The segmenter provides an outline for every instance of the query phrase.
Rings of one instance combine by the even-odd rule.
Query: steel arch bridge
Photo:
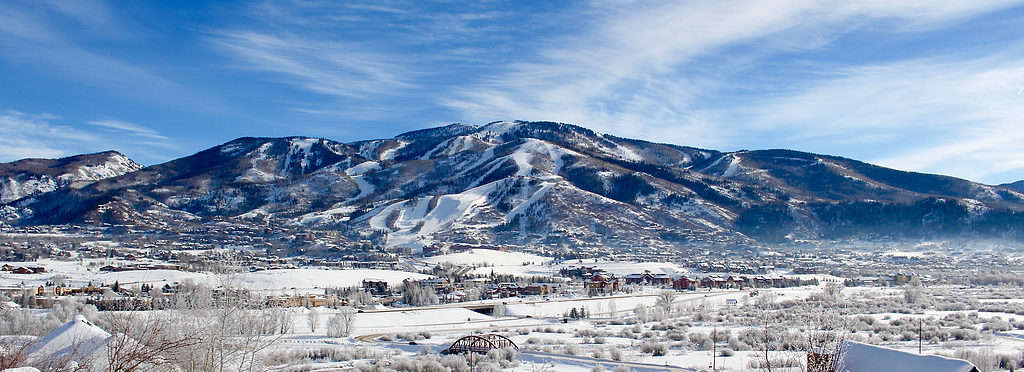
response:
[[[471,335],[463,337],[455,341],[446,351],[447,354],[478,353],[487,353],[490,349],[511,348],[517,351],[519,350],[518,346],[511,340],[503,336],[496,334],[487,334],[485,335]]]

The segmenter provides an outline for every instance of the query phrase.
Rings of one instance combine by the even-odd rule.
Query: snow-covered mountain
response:
[[[141,169],[141,166],[122,154],[114,151],[108,151],[100,153],[80,155],[58,159],[25,159],[9,163],[0,163],[0,203],[6,203],[47,192],[65,188],[80,188],[99,180],[118,176]]]
[[[20,204],[17,223],[34,224],[114,222],[159,227],[184,225],[213,219],[339,231],[351,238],[372,237],[388,245],[417,247],[439,242],[592,245],[624,247],[715,244],[831,238],[875,234],[916,237],[946,234],[987,234],[1022,239],[1024,195],[1009,188],[989,186],[950,177],[898,171],[843,158],[784,150],[744,151],[731,153],[621,138],[565,123],[494,122],[481,126],[457,124],[400,134],[394,138],[347,143],[312,138],[241,138],[196,154],[88,185],[40,195],[35,201]]]
[[[1011,183],[1000,185],[1020,192],[1024,192],[1024,180],[1020,180],[1022,181],[1018,181]]]

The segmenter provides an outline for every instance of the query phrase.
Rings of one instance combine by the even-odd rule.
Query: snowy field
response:
[[[552,261],[552,258],[546,257],[520,252],[509,252],[486,249],[471,249],[466,251],[452,254],[434,256],[423,259],[424,262],[432,264],[448,263],[458,265],[481,266],[513,266],[536,265],[542,265]]]
[[[806,301],[822,291],[822,287],[759,290],[759,296],[751,298],[748,291],[724,291],[709,293],[680,293],[675,300],[677,314],[665,320],[637,322],[637,308],[655,309],[657,296],[642,293],[623,297],[559,299],[542,303],[507,304],[505,316],[497,318],[464,309],[408,310],[358,314],[355,334],[351,338],[331,339],[310,333],[308,326],[297,325],[293,341],[282,344],[282,348],[316,345],[336,347],[370,347],[410,358],[429,350],[435,354],[463,336],[482,333],[502,333],[518,344],[521,350],[517,365],[502,369],[508,371],[534,371],[544,365],[551,367],[551,371],[591,371],[595,365],[602,365],[607,371],[622,364],[635,371],[705,370],[712,364],[713,354],[690,340],[725,334],[734,339],[745,331],[758,330],[758,326],[737,324],[722,320],[731,315],[718,315],[702,318],[695,314],[734,314],[742,312],[760,296],[781,303],[785,301]],[[926,354],[948,354],[973,350],[1008,355],[1024,350],[1024,332],[1009,331],[996,334],[982,334],[978,340],[939,342],[926,340],[922,348]],[[764,355],[758,350],[731,350],[739,342],[728,338],[717,342],[718,354],[714,356],[714,364],[719,370],[750,371],[753,363]],[[934,319],[958,313],[983,318],[1020,319],[1009,314],[986,312],[931,311],[920,314],[881,313],[868,315],[883,322],[909,318]],[[878,296],[882,300],[899,294],[898,290],[877,288],[848,288],[847,296]],[[563,323],[557,318],[571,307],[585,307],[595,315],[589,319],[573,320]],[[882,344],[898,349],[916,352],[917,340],[893,340]],[[804,354],[793,351],[770,351],[771,357],[780,360],[804,360]],[[665,344],[665,355],[656,356],[642,350],[653,341]],[[296,317],[296,325],[308,322],[302,312]],[[663,328],[668,324],[686,324],[674,330]],[[320,308],[321,314],[328,314],[333,310]],[[869,314],[849,314],[850,318]]]
[[[543,257],[521,253],[493,252],[479,252],[484,250],[472,250],[473,253],[464,252],[455,254],[431,257],[424,260],[429,263],[448,262],[470,266],[485,265],[474,269],[471,273],[478,275],[488,275],[492,273],[524,277],[533,276],[552,276],[558,274],[560,269],[584,266],[597,268],[620,277],[649,271],[654,274],[666,274],[670,275],[679,274],[701,277],[714,274],[725,275],[730,273],[708,273],[698,272],[678,264],[669,262],[645,262],[594,260],[572,260],[557,262],[551,262]],[[783,271],[765,273],[765,275],[783,275],[787,277],[795,277],[807,280],[812,278],[843,280],[834,276],[818,274],[793,274]]]
[[[646,270],[658,274],[693,274],[691,270],[674,263],[640,262],[618,261],[603,261],[597,262],[586,260],[573,260],[549,264],[541,264],[526,262],[518,264],[503,264],[485,267],[479,267],[472,271],[473,274],[486,275],[490,273],[521,276],[549,276],[557,274],[563,268],[585,266],[599,268],[618,276],[624,276],[629,274],[642,273]]]
[[[923,330],[921,346],[923,353],[986,359],[1019,358],[1024,351],[1024,289],[995,287],[969,288],[942,287],[924,288],[918,299],[910,301],[904,288],[851,287],[829,296],[824,284],[816,286],[752,290],[674,291],[666,308],[664,291],[652,288],[610,296],[563,296],[510,298],[409,308],[367,307],[355,314],[349,337],[331,337],[327,332],[339,309],[326,308],[290,308],[282,310],[290,326],[265,353],[274,363],[271,370],[304,371],[343,369],[383,360],[423,362],[448,358],[437,354],[463,336],[493,333],[508,337],[521,348],[518,357],[513,361],[484,360],[506,371],[590,371],[598,364],[608,371],[620,366],[635,371],[705,371],[713,362],[718,370],[751,371],[764,356],[757,340],[767,326],[774,338],[768,354],[776,363],[805,361],[806,356],[795,346],[786,352],[781,345],[798,345],[825,324],[822,320],[827,315],[831,326],[840,325],[845,338],[917,353],[919,328]],[[52,272],[32,275],[0,274],[0,286],[35,286],[57,278],[74,283],[110,283],[117,281],[127,286],[188,281],[270,292],[297,293],[321,293],[323,288],[356,286],[366,278],[384,279],[395,286],[406,278],[421,279],[427,275],[387,270],[334,270],[306,268],[219,275],[166,270],[99,273],[98,266],[119,262],[105,260],[70,262],[44,261],[20,264],[45,267]],[[558,268],[582,265],[578,262],[543,265],[543,257],[517,253],[477,250],[427,259],[423,264],[493,265],[477,269],[516,272],[557,272]],[[686,273],[687,269],[671,263],[598,262],[582,264],[599,267],[621,276],[647,270],[656,273]],[[574,319],[564,316],[574,309],[585,309],[586,319]],[[495,304],[494,313],[482,313],[469,308]],[[836,277],[818,275],[801,277],[827,283]],[[30,310],[39,317],[46,316],[46,310]]]
[[[74,261],[41,260],[37,262],[15,262],[10,264],[14,266],[43,266],[49,272],[36,274],[15,274],[8,272],[0,272],[0,287],[14,287],[22,285],[34,287],[58,280],[74,285],[84,285],[88,283],[109,285],[117,282],[121,285],[132,288],[145,284],[156,286],[187,282],[202,283],[214,287],[244,288],[257,291],[295,293],[322,293],[324,288],[340,288],[360,286],[364,279],[386,280],[390,285],[400,285],[404,279],[420,280],[430,277],[422,274],[391,270],[365,269],[320,269],[314,268],[292,269],[282,269],[226,274],[199,273],[174,270],[147,270],[112,272],[103,272],[98,269],[107,264],[137,263],[132,261],[94,260],[82,262]]]

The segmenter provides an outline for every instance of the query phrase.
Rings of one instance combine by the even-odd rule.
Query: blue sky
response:
[[[0,162],[27,157],[52,157],[116,149],[145,164],[159,163],[243,136],[317,136],[343,141],[391,137],[402,132],[454,122],[480,124],[496,120],[549,120],[573,123],[620,136],[724,150],[786,148],[850,157],[900,169],[947,174],[992,184],[1024,179],[1024,32],[1024,1],[728,1],[458,2],[398,1],[136,2],[13,0],[0,5]]]

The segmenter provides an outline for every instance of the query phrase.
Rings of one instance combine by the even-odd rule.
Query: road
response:
[[[690,372],[700,371],[698,370],[669,365],[661,365],[645,363],[593,358],[584,356],[574,356],[562,354],[539,352],[541,351],[527,350],[525,351],[520,351],[521,359],[532,356],[541,359],[574,362],[592,366],[599,364],[609,370],[621,365],[632,368],[639,368],[645,371]]]

